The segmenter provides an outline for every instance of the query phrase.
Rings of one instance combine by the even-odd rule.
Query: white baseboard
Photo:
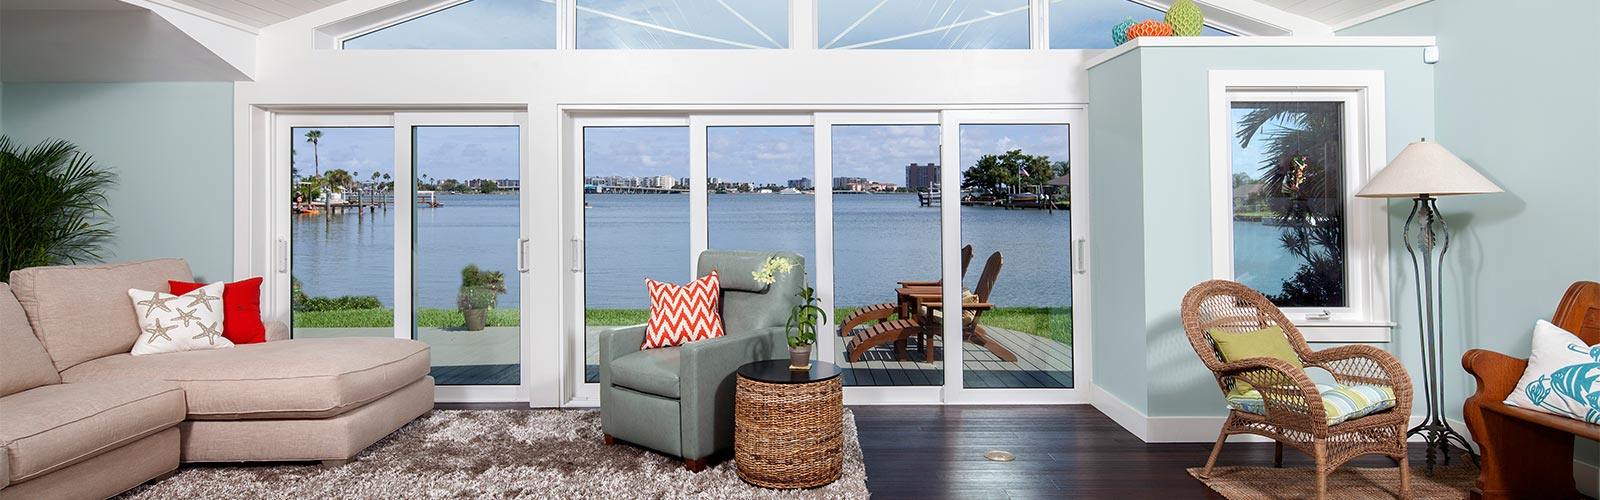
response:
[[[1582,493],[1592,498],[1600,498],[1600,466],[1592,465],[1580,461],[1574,460],[1573,463],[1574,477],[1576,478],[1576,487]]]
[[[1225,421],[1226,416],[1197,416],[1151,417],[1095,384],[1090,384],[1090,404],[1146,443],[1214,443]],[[1600,467],[1573,460],[1573,468],[1579,491],[1591,497],[1600,497],[1596,492],[1600,485]],[[1455,419],[1445,419],[1450,426],[1464,435],[1475,453],[1478,449],[1465,423]],[[1229,438],[1229,442],[1272,442],[1265,437],[1253,435],[1236,435]],[[1422,422],[1423,417],[1412,415],[1409,425],[1414,426]],[[1413,436],[1410,441],[1417,442],[1421,441],[1419,436]]]

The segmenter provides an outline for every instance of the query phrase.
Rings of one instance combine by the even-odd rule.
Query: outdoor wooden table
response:
[[[749,483],[770,488],[809,488],[831,483],[842,475],[844,438],[843,433],[842,372],[835,364],[814,360],[809,370],[790,370],[788,359],[752,362],[738,368],[735,404],[735,461],[738,475]]]

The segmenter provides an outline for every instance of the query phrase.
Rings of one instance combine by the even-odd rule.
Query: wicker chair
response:
[[[1316,459],[1318,499],[1326,496],[1327,474],[1354,457],[1372,454],[1385,455],[1397,461],[1401,478],[1401,498],[1409,495],[1409,465],[1407,457],[1406,428],[1411,411],[1412,387],[1409,376],[1398,359],[1386,351],[1367,345],[1347,345],[1319,351],[1311,350],[1294,324],[1272,303],[1256,290],[1234,282],[1213,279],[1191,289],[1182,301],[1182,317],[1187,337],[1204,364],[1213,372],[1219,387],[1226,394],[1240,380],[1259,389],[1265,404],[1265,415],[1231,409],[1201,476],[1208,478],[1225,441],[1232,434],[1257,434],[1275,440],[1274,466],[1281,466],[1283,445],[1287,443]],[[1349,385],[1381,385],[1393,388],[1397,404],[1391,409],[1328,426],[1321,395],[1306,371],[1280,359],[1261,357],[1224,362],[1212,339],[1212,331],[1226,334],[1252,332],[1273,326],[1281,327],[1304,366],[1317,367],[1330,372],[1338,383]]]

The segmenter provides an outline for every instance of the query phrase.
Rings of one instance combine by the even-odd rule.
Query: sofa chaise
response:
[[[167,280],[193,280],[187,263],[177,258],[102,265],[38,267],[12,272],[9,285],[0,282],[0,498],[104,498],[174,471],[181,462],[320,461],[327,465],[342,464],[372,443],[433,408],[433,387],[428,346],[416,341],[388,338],[290,339],[287,325],[275,322],[267,324],[267,342],[214,350],[135,356],[128,353],[140,332],[127,289],[167,290]]]

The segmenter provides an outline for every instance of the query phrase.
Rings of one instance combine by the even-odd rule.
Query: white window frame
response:
[[[1357,198],[1353,195],[1387,162],[1384,75],[1383,71],[1302,71],[1214,70],[1209,73],[1209,129],[1212,220],[1212,276],[1217,279],[1233,280],[1233,238],[1232,157],[1234,136],[1230,110],[1234,101],[1342,102],[1345,156],[1346,256],[1347,307],[1336,308],[1282,308],[1284,312],[1311,342],[1389,342],[1392,327],[1390,305],[1387,214],[1382,200]]]

